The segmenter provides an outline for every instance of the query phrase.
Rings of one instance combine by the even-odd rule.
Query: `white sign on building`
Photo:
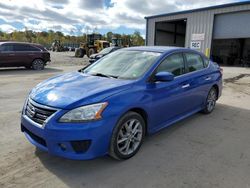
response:
[[[194,41],[203,41],[205,38],[205,33],[201,33],[197,34],[199,33],[194,33],[193,35],[192,33],[191,40]]]
[[[201,41],[191,41],[191,43],[190,48],[193,49],[201,49]]]

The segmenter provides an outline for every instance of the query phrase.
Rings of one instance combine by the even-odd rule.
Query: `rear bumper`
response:
[[[50,60],[52,59],[48,58],[44,60],[45,64],[45,65],[50,62],[52,61]]]
[[[113,126],[115,125],[115,120],[111,118],[111,119],[79,124],[68,124],[57,123],[53,122],[53,124],[49,123],[43,128],[37,127],[35,123],[26,116],[22,116],[21,121],[21,129],[24,133],[28,140],[34,145],[42,150],[54,155],[66,158],[72,159],[83,160],[91,159],[108,154],[109,145],[112,133]]]
[[[218,91],[219,89],[218,94],[218,100],[222,94],[223,84],[222,78],[218,81],[217,86],[218,84]]]

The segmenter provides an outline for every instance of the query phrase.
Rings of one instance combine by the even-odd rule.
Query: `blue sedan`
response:
[[[219,66],[200,53],[190,49],[171,47],[135,47],[118,50],[79,71],[56,76],[41,83],[31,90],[24,104],[21,120],[21,129],[29,141],[37,147],[51,154],[72,159],[90,159],[109,154],[113,158],[120,160],[128,159],[136,154],[142,145],[145,136],[156,132],[172,124],[198,112],[210,113],[214,110],[217,99],[220,97],[222,89],[222,71]]]

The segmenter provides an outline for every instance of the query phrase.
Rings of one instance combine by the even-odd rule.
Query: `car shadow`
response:
[[[186,174],[191,168],[194,174],[187,179],[189,183],[203,181],[194,178],[196,172],[198,177],[201,172],[210,176],[216,176],[222,165],[224,170],[234,171],[237,167],[237,159],[234,164],[226,166],[223,163],[223,157],[229,155],[231,150],[219,151],[214,149],[221,147],[221,144],[227,144],[229,138],[236,132],[242,131],[241,128],[246,128],[248,123],[242,119],[249,119],[249,110],[234,107],[221,104],[217,104],[216,108],[212,114],[206,115],[198,113],[186,119],[174,124],[151,136],[147,136],[141,148],[137,155],[130,159],[125,161],[117,161],[112,159],[108,156],[86,161],[78,161],[70,160],[53,156],[39,150],[35,150],[35,155],[39,158],[42,164],[52,173],[59,178],[70,187],[129,187],[146,185],[149,187],[156,185],[162,186],[160,181],[175,185],[181,182],[180,176],[189,176]],[[213,159],[209,154],[212,152],[218,152],[215,154],[222,157]],[[207,157],[202,159],[203,154]],[[230,146],[225,145],[225,149]],[[199,166],[196,168],[193,166]]]
[[[50,68],[45,67],[44,70],[35,70],[23,68],[0,68],[0,76],[3,75],[16,75],[31,74],[48,73],[64,72],[63,71],[62,69],[54,68],[48,67]]]

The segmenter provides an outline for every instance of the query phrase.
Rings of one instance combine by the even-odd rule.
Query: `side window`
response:
[[[156,73],[161,72],[169,72],[177,76],[181,75],[185,73],[185,67],[183,58],[182,54],[175,54],[166,58],[158,67],[156,71]]]
[[[30,51],[42,51],[37,48],[29,45],[23,44],[17,44],[14,46],[14,50],[17,51],[21,52]]]
[[[208,67],[209,63],[210,60],[207,58],[203,58],[204,62],[204,66],[207,67]]]
[[[189,72],[191,72],[203,69],[204,67],[203,61],[202,57],[198,54],[192,53],[186,53],[185,55],[186,57],[188,69]]]
[[[21,52],[26,51],[26,46],[21,44],[18,44],[14,45],[14,51],[16,51]]]
[[[13,51],[13,45],[11,44],[4,44],[6,45],[2,45],[0,48],[0,50],[4,52],[8,52]]]
[[[27,50],[25,51],[42,51],[38,48],[33,46],[27,45]]]

